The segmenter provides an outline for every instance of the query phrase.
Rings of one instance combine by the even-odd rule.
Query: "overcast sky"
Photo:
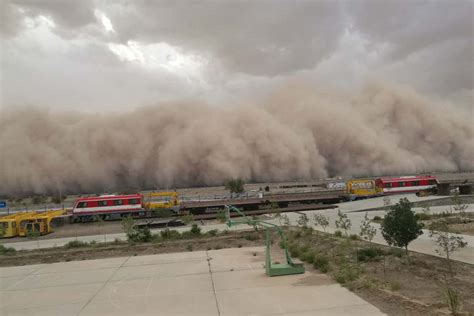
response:
[[[189,98],[221,103],[263,95],[275,86],[296,78],[306,80],[317,86],[333,86],[348,89],[356,88],[371,80],[383,80],[412,86],[421,93],[471,107],[473,100],[473,1],[454,0],[424,1],[245,1],[117,1],[95,0],[68,1],[64,0],[0,0],[1,64],[1,105],[6,108],[21,105],[37,105],[63,109],[96,110],[122,110],[165,100]]]

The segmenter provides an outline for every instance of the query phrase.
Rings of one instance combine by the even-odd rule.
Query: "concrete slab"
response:
[[[135,266],[127,266],[123,267],[116,272],[110,281],[129,280],[154,277],[168,277],[182,275],[187,275],[209,273],[209,269],[207,260],[201,260],[203,261],[191,262],[179,262],[163,263]]]
[[[37,274],[69,272],[97,270],[105,269],[118,268],[129,258],[123,257],[120,258],[112,258],[96,260],[73,261],[66,263],[65,262],[46,264],[42,265],[39,269],[35,270],[32,274]]]
[[[16,290],[31,289],[64,286],[74,286],[82,284],[101,284],[109,279],[116,270],[115,268],[94,269],[78,271],[54,273],[32,274],[22,280],[9,288],[9,290]]]
[[[309,272],[304,274],[269,278],[263,269],[264,247],[256,247],[170,254],[61,263],[14,268],[0,268],[2,284],[0,294],[0,315],[7,315],[207,315],[266,315],[270,314],[307,315],[321,314],[326,315],[382,315],[377,309],[347,290],[336,284],[325,275]],[[232,269],[239,266],[239,270]]]

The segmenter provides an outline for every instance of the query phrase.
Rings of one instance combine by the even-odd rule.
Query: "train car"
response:
[[[171,209],[178,214],[180,202],[178,198],[178,193],[173,191],[167,192],[153,192],[143,195],[143,199],[142,203],[145,209],[150,210],[167,209]]]
[[[133,217],[143,216],[144,210],[142,204],[142,196],[139,194],[131,194],[129,195],[105,195],[101,196],[80,198],[76,201],[72,210],[72,222],[81,221],[92,221],[99,217],[103,219],[121,218],[129,215]]]
[[[24,218],[28,218],[36,214],[36,212],[18,212],[20,213],[16,213],[1,217],[0,220],[0,238],[3,238],[14,237],[18,236],[20,223]]]
[[[18,236],[23,237],[28,236],[29,233],[34,232],[38,233],[40,235],[45,235],[53,232],[54,231],[53,227],[56,226],[60,217],[66,214],[66,210],[52,210],[48,211],[34,214],[28,217],[25,217],[21,220],[18,231]]]
[[[382,192],[376,184],[376,180],[366,179],[356,179],[347,181],[346,186],[346,190],[348,195],[351,200],[353,200],[378,196],[382,194]]]
[[[432,176],[405,176],[407,177],[389,178],[381,178],[376,180],[376,186],[382,191],[384,195],[390,194],[409,193],[414,193],[418,192],[431,190],[435,190],[438,182],[436,178]]]

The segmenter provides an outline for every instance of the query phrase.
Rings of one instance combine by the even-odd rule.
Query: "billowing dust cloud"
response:
[[[248,181],[274,181],[307,180],[336,175],[349,175],[356,176],[390,174],[408,174],[417,172],[474,170],[474,150],[472,114],[437,105],[407,88],[374,84],[351,96],[332,91],[316,92],[302,83],[294,83],[276,91],[260,105],[218,106],[186,102],[143,107],[126,113],[108,113],[87,114],[75,112],[55,112],[38,108],[25,108],[5,111],[0,119],[0,193],[5,194],[38,193],[56,192],[59,185],[68,192],[110,192],[121,189],[156,188],[220,184],[230,178],[240,177]]]

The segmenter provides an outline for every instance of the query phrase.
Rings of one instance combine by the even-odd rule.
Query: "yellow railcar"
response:
[[[18,236],[20,223],[24,218],[28,218],[35,215],[37,213],[35,212],[18,212],[20,213],[11,214],[0,218],[0,229],[1,231],[0,238],[5,238],[14,237]]]
[[[143,206],[147,209],[151,210],[162,209],[174,209],[179,207],[180,202],[178,198],[178,192],[153,192],[145,195],[144,196]]]
[[[346,188],[347,192],[352,200],[356,199],[372,197],[382,195],[382,190],[376,186],[376,181],[369,179],[356,179],[347,181],[347,185]]]
[[[45,212],[37,213],[31,216],[23,218],[20,222],[18,230],[18,235],[22,237],[27,236],[29,232],[35,232],[40,235],[44,235],[54,232],[52,223],[55,219],[65,214],[67,212],[63,210],[51,210]]]

